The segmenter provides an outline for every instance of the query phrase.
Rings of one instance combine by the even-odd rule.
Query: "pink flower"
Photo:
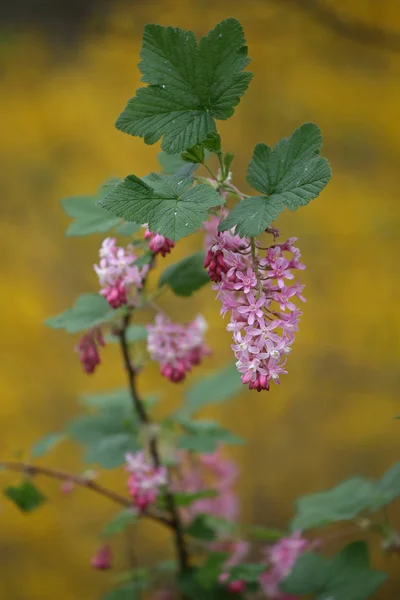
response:
[[[223,252],[217,249],[214,253],[211,248],[207,254],[204,263],[204,267],[208,269],[208,273],[211,281],[217,282],[221,281],[222,274],[228,272],[228,266],[225,262]]]
[[[91,561],[91,565],[93,569],[100,570],[107,570],[111,568],[112,554],[111,548],[109,545],[105,545],[97,550],[96,554],[92,557]]]
[[[176,383],[182,381],[193,366],[198,365],[204,356],[208,355],[210,351],[204,343],[204,334],[207,328],[206,322],[202,316],[197,316],[195,320],[186,325],[174,323],[162,314],[157,314],[154,325],[148,325],[148,350],[152,359],[160,363],[161,369],[161,374],[172,382]]]
[[[236,271],[236,277],[237,281],[234,285],[234,289],[239,290],[243,289],[244,293],[248,294],[253,287],[254,289],[257,285],[257,279],[255,274],[252,268],[248,267],[247,271],[244,273],[240,271]]]
[[[60,486],[60,490],[64,495],[68,495],[72,493],[75,487],[75,485],[73,481],[67,480],[68,481],[63,481]]]
[[[126,454],[126,460],[127,464],[126,468],[130,475],[128,479],[128,490],[136,507],[142,512],[146,510],[147,506],[155,502],[159,494],[161,487],[167,485],[167,471],[164,466],[154,467],[145,457],[144,452],[138,452],[135,454]]]
[[[149,240],[149,248],[155,255],[160,254],[164,257],[171,252],[171,249],[175,247],[175,243],[170,239],[165,237],[158,233],[153,233],[147,228],[144,235],[144,239]]]
[[[257,391],[269,389],[271,380],[280,383],[280,375],[285,374],[286,355],[290,352],[301,314],[294,303],[295,299],[306,300],[302,295],[304,286],[295,281],[291,286],[286,282],[294,279],[293,270],[305,268],[299,261],[300,251],[294,246],[295,238],[291,238],[282,244],[273,244],[262,257],[262,249],[257,245],[254,258],[251,253],[249,240],[241,239],[240,244],[237,237],[230,231],[206,238],[213,242],[208,256],[210,263],[214,261],[212,270],[215,283],[213,289],[217,291],[217,297],[221,302],[221,315],[231,314],[227,329],[233,332],[234,343],[232,347],[237,360],[236,365],[242,376],[242,382]],[[218,251],[218,265],[215,256]],[[223,264],[223,269],[217,266]]]
[[[81,337],[78,343],[75,347],[75,350],[78,354],[84,370],[88,374],[92,374],[101,361],[98,346],[105,346],[105,342],[100,328],[93,328]]]
[[[283,580],[289,575],[299,556],[311,548],[314,545],[308,540],[301,537],[301,531],[296,531],[295,533],[280,540],[272,546],[266,549],[265,554],[267,562],[270,566],[266,572],[260,576],[261,587],[267,596],[272,599],[289,600],[296,597],[285,595],[281,590],[279,584]]]
[[[99,265],[94,265],[94,269],[98,276],[101,288],[100,292],[106,299],[112,308],[116,309],[124,305],[134,306],[137,299],[137,291],[143,286],[143,279],[149,269],[147,265],[141,270],[134,264],[137,258],[133,251],[133,247],[129,245],[126,249],[117,246],[115,238],[106,238],[103,242],[99,253],[100,257],[100,261]]]

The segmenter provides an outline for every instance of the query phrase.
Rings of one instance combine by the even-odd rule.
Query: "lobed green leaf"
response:
[[[84,331],[100,325],[111,320],[114,317],[115,313],[110,307],[104,297],[96,293],[91,294],[83,294],[78,298],[73,307],[60,314],[50,318],[45,321],[45,325],[54,329],[64,329],[69,333],[74,333]]]
[[[168,285],[175,294],[179,296],[190,296],[193,292],[198,290],[209,282],[209,276],[204,266],[205,252],[197,252],[168,267],[163,272],[159,280],[158,286]]]
[[[23,512],[32,512],[44,503],[46,499],[39,489],[29,480],[25,480],[18,486],[10,486],[5,488],[3,493],[8,498]]]

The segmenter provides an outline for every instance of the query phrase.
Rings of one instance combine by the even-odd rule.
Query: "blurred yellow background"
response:
[[[400,329],[398,268],[400,212],[399,184],[400,136],[400,48],[387,49],[339,35],[290,1],[163,0],[147,2],[114,3],[103,23],[94,14],[77,41],[54,45],[35,27],[25,26],[2,34],[0,47],[1,269],[1,457],[26,456],[31,443],[46,432],[59,430],[65,421],[78,412],[77,396],[82,392],[120,386],[125,382],[116,347],[105,349],[103,365],[92,379],[83,374],[73,348],[75,339],[43,327],[43,319],[67,308],[80,293],[97,290],[93,267],[102,236],[72,239],[62,237],[68,221],[57,200],[70,195],[92,194],[108,176],[143,175],[155,168],[158,149],[115,130],[114,120],[139,84],[138,57],[145,22],[175,25],[204,33],[226,16],[236,16],[245,27],[254,78],[233,119],[220,125],[225,149],[235,153],[234,182],[247,192],[244,176],[253,147],[259,140],[272,144],[305,121],[316,121],[324,133],[324,154],[332,161],[333,179],[322,196],[305,209],[278,217],[283,237],[297,236],[308,269],[304,274],[308,302],[281,387],[274,386],[269,393],[248,393],[211,413],[249,441],[231,452],[243,469],[239,489],[244,521],[283,527],[293,513],[293,502],[298,495],[323,489],[352,474],[378,475],[400,458],[400,423],[392,419],[400,410]],[[4,500],[0,520],[0,598],[7,600],[96,600],[109,584],[110,575],[90,571],[89,560],[97,545],[97,533],[103,520],[115,512],[110,503],[83,489],[65,498],[54,483],[41,480],[39,485],[53,501],[30,516],[21,515]],[[201,310],[210,324],[209,339],[215,353],[191,379],[231,360],[230,339],[210,288],[198,292],[193,302],[166,296],[164,301],[175,318],[189,318]],[[400,31],[400,7],[397,1],[355,0],[343,4],[330,2],[344,18],[360,19],[364,24]],[[131,550],[142,565],[154,555],[167,557],[170,550],[165,534],[155,525],[142,525],[132,533]],[[141,389],[148,392],[163,386],[162,414],[176,405],[177,388],[160,380],[155,369],[142,376]],[[375,564],[395,575],[376,598],[400,598],[399,556],[389,560],[376,553]],[[75,471],[81,469],[79,450],[63,444],[44,462]],[[180,242],[177,250],[162,264],[169,264],[202,241],[195,238]],[[124,489],[123,473],[101,473],[101,480]],[[126,562],[124,540],[116,548],[118,565]],[[389,510],[391,521],[400,528],[399,504]],[[1,474],[3,481],[16,482],[19,477]]]

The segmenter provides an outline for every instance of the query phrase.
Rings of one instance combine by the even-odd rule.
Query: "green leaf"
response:
[[[195,413],[202,408],[210,404],[218,404],[226,401],[243,390],[243,385],[236,367],[233,363],[225,367],[221,370],[213,373],[197,381],[188,389],[185,402],[178,414],[182,417],[187,417]]]
[[[55,329],[64,329],[69,333],[74,333],[87,330],[109,321],[114,317],[115,313],[110,307],[104,297],[96,293],[91,294],[84,294],[79,297],[73,307],[60,314],[50,318],[45,321],[45,325]]]
[[[263,232],[276,218],[283,210],[282,202],[279,198],[269,197],[254,196],[241,201],[234,206],[225,220],[220,223],[219,227],[219,231],[225,231],[235,227],[235,233],[243,237],[255,237]]]
[[[229,153],[225,153],[223,159],[224,171],[224,175],[225,179],[227,177],[232,163],[235,157],[235,155],[231,153],[227,152]]]
[[[400,461],[390,468],[376,484],[375,497],[372,499],[370,507],[372,511],[375,511],[390,503],[395,499],[400,496]]]
[[[211,552],[209,551],[204,562],[198,567],[196,575],[196,579],[203,588],[203,589],[208,590],[218,584],[219,577],[229,556],[229,554],[225,552]]]
[[[25,480],[18,486],[10,486],[4,489],[4,495],[8,498],[13,501],[16,506],[23,512],[32,512],[45,502],[46,498],[34,484],[29,480]]]
[[[357,541],[347,546],[329,561],[313,553],[307,553],[299,558],[290,574],[280,586],[286,593],[300,595],[314,593],[316,600],[327,600],[331,598],[338,600],[365,600],[375,593],[381,584],[387,579],[387,575],[370,568],[369,563],[368,548],[365,542]]]
[[[286,577],[280,585],[281,589],[288,594],[303,595],[314,593],[323,589],[329,573],[329,560],[312,552],[306,552],[298,558],[288,577]]]
[[[163,272],[159,280],[158,286],[168,285],[173,290],[176,295],[183,296],[189,296],[195,291],[199,289],[210,281],[207,271],[204,267],[204,262],[205,256],[204,252],[197,252],[168,267]]]
[[[69,226],[66,233],[67,236],[81,236],[96,233],[103,233],[118,225],[119,219],[111,216],[108,212],[96,205],[97,200],[101,197],[105,190],[120,180],[118,179],[111,179],[103,186],[97,196],[88,196],[67,198],[61,201],[62,206],[67,215],[75,219]]]
[[[208,516],[204,514],[198,514],[195,518],[190,524],[185,527],[186,534],[197,539],[204,541],[212,541],[215,539],[216,535],[215,529],[211,527],[208,521]]]
[[[192,174],[185,177],[180,173],[170,176],[159,175],[152,172],[144,181],[133,175],[129,175],[125,180],[113,188],[110,193],[100,200],[99,204],[112,213],[126,220],[148,225],[150,230],[176,241],[196,231],[207,217],[208,208],[220,205],[224,200],[210,185],[202,184],[191,187],[193,180]]]
[[[228,444],[235,445],[244,443],[243,439],[212,421],[205,420],[191,421],[180,420],[181,425],[186,429],[187,433],[181,434],[177,441],[177,447],[184,450],[201,453],[211,453],[215,452],[220,444]]]
[[[142,341],[146,340],[148,336],[148,332],[146,326],[142,325],[130,325],[126,332],[126,339],[128,343],[133,344]],[[119,335],[114,335],[111,333],[105,336],[105,341],[108,343],[119,343]]]
[[[173,494],[175,505],[179,507],[186,507],[199,500],[206,498],[213,498],[218,496],[219,492],[210,489],[208,490],[202,490],[198,492],[177,492]],[[157,503],[158,508],[167,508],[166,500],[161,496],[159,496]]]
[[[126,388],[119,388],[117,389],[99,393],[88,393],[81,396],[80,399],[81,404],[86,407],[93,407],[99,409],[111,409],[117,406],[120,409],[125,409],[128,415],[132,405],[130,393]]]
[[[124,586],[110,592],[103,596],[101,600],[131,600],[136,597],[137,586],[136,583],[138,582],[131,582],[125,585]]]
[[[181,153],[182,159],[186,162],[191,162],[189,163],[199,164],[197,163],[203,164],[205,159],[205,150],[204,145],[199,144]]]
[[[257,563],[244,563],[233,566],[229,570],[230,580],[243,580],[247,582],[258,582],[260,577],[265,571],[265,565]]]
[[[181,153],[175,154],[169,154],[165,152],[160,152],[158,155],[158,160],[160,164],[163,169],[163,175],[172,175],[177,173],[184,167],[186,167],[186,161],[182,159]]]
[[[146,143],[152,144],[162,138],[162,149],[173,154],[190,148],[206,139],[211,133],[216,131],[215,119],[226,119],[230,117],[248,86],[252,76],[249,72],[243,72],[249,61],[242,28],[237,20],[230,18],[220,23],[197,43],[193,32],[159,25],[147,25],[144,32],[140,68],[143,75],[142,80],[150,86],[137,90],[136,97],[131,99],[117,121],[117,128],[131,135],[143,137]]]
[[[126,509],[119,513],[102,529],[101,534],[102,537],[109,537],[116,534],[121,533],[130,525],[134,524],[138,521],[137,516],[133,511],[134,510]]]
[[[117,234],[130,237],[140,230],[141,226],[141,225],[134,223],[123,223],[117,227],[115,231]]]
[[[32,446],[31,451],[31,458],[39,458],[43,456],[52,449],[60,443],[65,438],[64,434],[60,433],[50,433],[38,441]]]
[[[353,519],[363,510],[369,507],[371,501],[374,497],[375,493],[375,483],[361,477],[354,477],[327,491],[305,496],[301,498],[297,501],[297,513],[291,525],[292,530],[304,530],[339,521]]]
[[[259,526],[252,526],[248,528],[248,532],[251,537],[264,541],[275,542],[281,539],[285,534],[285,532],[276,529]]]
[[[74,439],[85,447],[84,461],[88,463],[97,463],[106,469],[112,469],[125,463],[125,454],[129,452],[136,452],[139,447],[137,441],[137,423],[134,417],[131,407],[116,404],[115,406],[106,407],[94,415],[86,415],[73,420],[67,427],[67,433]]]
[[[270,197],[276,204],[282,203],[289,209],[294,210],[309,203],[311,199],[316,198],[328,182],[331,176],[331,169],[328,161],[319,155],[322,142],[321,132],[315,123],[305,123],[296,130],[289,139],[285,138],[279,141],[273,149],[264,144],[257,144],[248,168],[247,181],[253,188]]]

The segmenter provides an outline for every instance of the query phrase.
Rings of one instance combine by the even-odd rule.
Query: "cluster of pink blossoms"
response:
[[[257,246],[253,255],[249,238],[241,238],[230,231],[218,233],[217,229],[219,221],[218,217],[212,217],[205,225],[207,254],[205,262],[211,280],[215,282],[213,287],[222,303],[221,314],[231,313],[231,319],[227,329],[232,332],[234,340],[232,347],[237,359],[237,367],[242,376],[242,382],[257,391],[268,390],[271,380],[280,383],[279,376],[285,373],[286,356],[290,351],[297,330],[301,312],[292,301],[297,298],[305,302],[302,292],[304,286],[294,281],[293,270],[306,268],[300,261],[300,251],[293,245],[297,238],[292,238],[281,244],[275,243],[265,251]]]
[[[161,374],[172,382],[176,383],[182,381],[193,366],[198,365],[203,357],[210,354],[210,350],[204,343],[204,334],[207,328],[206,322],[202,316],[198,315],[192,322],[185,324],[173,323],[167,317],[162,314],[157,314],[154,325],[148,325],[147,328],[149,333],[147,347],[152,360],[159,362],[161,366]]]
[[[137,290],[141,288],[143,284],[143,280],[148,271],[148,265],[140,269],[134,264],[137,258],[134,252],[134,247],[129,245],[125,248],[117,246],[115,238],[106,238],[103,242],[99,252],[100,260],[100,265],[94,265],[94,269],[98,276],[101,289],[100,294],[104,296],[111,307],[116,309],[124,305],[134,306],[137,298]]]
[[[99,548],[91,560],[91,565],[93,569],[100,570],[107,570],[111,568],[112,560],[112,553],[111,548],[108,544]]]
[[[155,255],[160,254],[164,257],[169,253],[170,253],[172,248],[174,248],[175,244],[171,239],[165,237],[158,233],[152,233],[147,227],[144,237],[145,240],[149,240],[149,248]]]
[[[98,328],[93,328],[85,333],[80,339],[78,343],[75,347],[75,350],[78,354],[84,370],[88,374],[92,374],[101,361],[98,346],[105,347],[105,342],[101,330]]]
[[[282,538],[275,544],[266,550],[265,555],[269,568],[260,578],[261,587],[268,598],[283,600],[295,600],[297,597],[283,593],[280,588],[280,584],[290,573],[300,555],[312,548],[315,544],[306,539],[301,537],[301,532],[297,531],[290,536]]]
[[[130,475],[128,479],[128,490],[136,507],[141,511],[145,510],[147,506],[154,503],[159,495],[160,487],[167,485],[167,469],[163,466],[155,467],[145,456],[143,452],[140,451],[134,454],[126,454],[126,461],[127,465],[126,468]]]
[[[233,489],[238,477],[238,470],[234,462],[223,457],[219,449],[213,453],[199,455],[196,460],[185,453],[180,453],[179,459],[180,467],[179,478],[173,481],[173,490],[196,493],[205,489],[212,490],[218,494],[214,497],[204,498],[195,501],[184,511],[183,518],[190,522],[199,514],[206,514],[232,521],[238,519],[239,507],[237,496]]]

